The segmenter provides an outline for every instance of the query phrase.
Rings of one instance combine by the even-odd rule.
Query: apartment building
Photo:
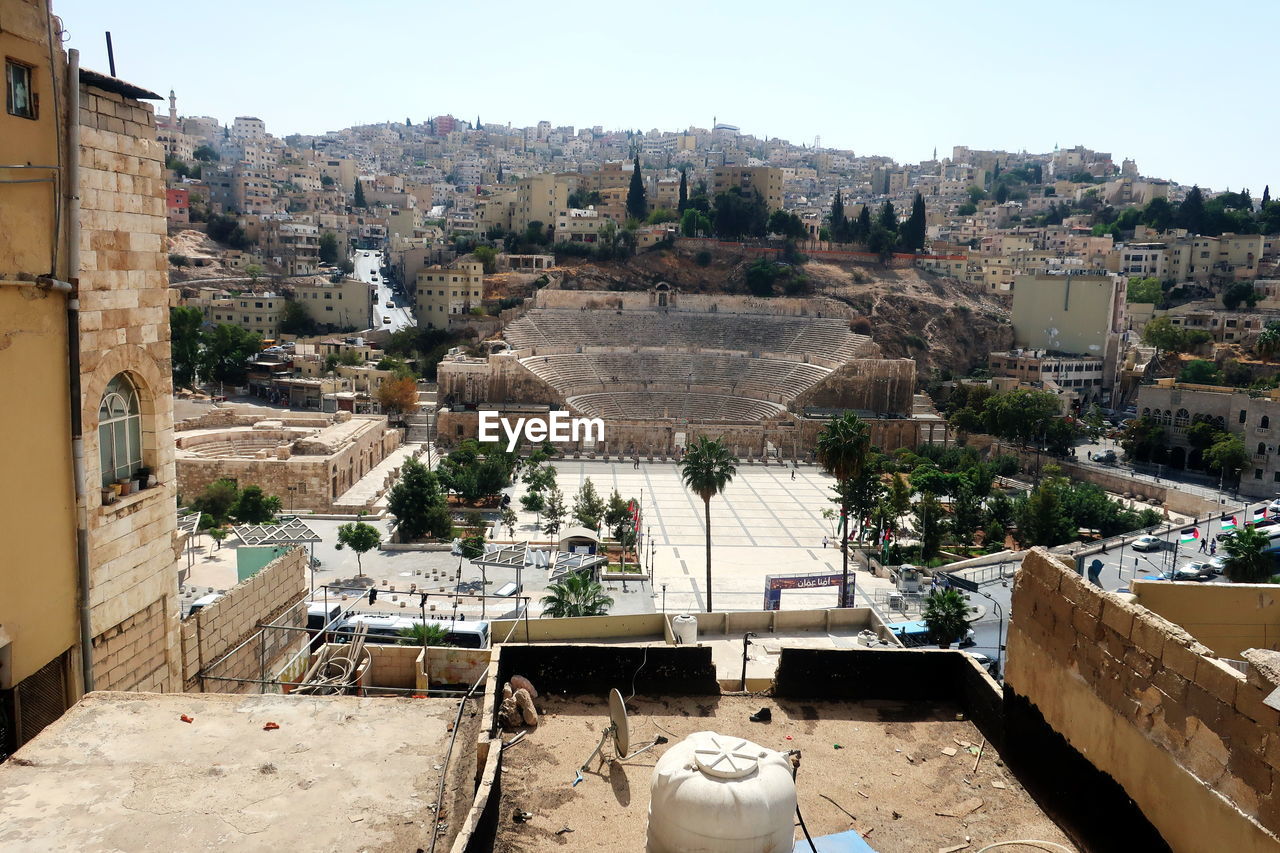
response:
[[[1100,358],[1104,361],[1104,388],[1110,387],[1117,370],[1121,335],[1124,328],[1127,279],[1122,276],[1087,272],[1079,273],[1020,275],[1015,277],[1012,316],[1015,347]]]
[[[1039,350],[1011,350],[990,353],[989,366],[993,377],[1014,379],[1020,385],[1038,385],[1061,393],[1071,402],[1066,408],[1078,408],[1081,403],[1101,402],[1112,384],[1107,378],[1103,358],[1066,355]]]
[[[713,169],[711,173],[711,192],[713,196],[735,187],[741,189],[743,193],[749,195],[753,192],[759,192],[770,212],[781,209],[783,205],[783,181],[781,169],[773,167],[749,167],[726,166]]]
[[[347,277],[336,283],[328,279],[315,278],[294,285],[294,299],[306,307],[311,318],[314,322],[342,330],[364,330],[374,326],[373,317],[378,313],[372,304],[377,291],[367,283]]]
[[[178,604],[172,403],[165,240],[164,152],[157,139],[152,101],[160,95],[82,68],[60,48],[65,34],[46,0],[0,0],[0,51],[7,78],[6,109],[0,116],[0,248],[0,385],[22,408],[0,422],[8,475],[24,487],[0,494],[0,513],[11,532],[0,569],[0,758],[29,740],[87,690],[171,690],[180,687],[177,617]],[[78,239],[77,255],[68,251],[67,238]],[[74,130],[80,145],[68,146]]]
[[[418,325],[427,328],[447,328],[451,317],[468,314],[472,309],[481,307],[484,296],[483,264],[477,262],[458,262],[449,268],[437,266],[427,267],[418,273],[416,281],[416,314]]]
[[[512,213],[512,229],[522,233],[531,222],[541,222],[546,227],[554,223],[557,211],[566,208],[571,190],[571,181],[566,177],[548,173],[541,173],[521,180],[517,186],[515,206]]]
[[[241,116],[235,118],[230,130],[230,136],[232,140],[240,144],[260,144],[266,142],[267,135],[264,121],[255,117]]]
[[[262,232],[263,255],[283,269],[286,275],[312,275],[319,269],[319,229],[314,225],[302,222],[273,219],[264,220]]]
[[[256,334],[265,339],[274,339],[278,337],[278,328],[287,300],[282,294],[264,293],[207,299],[199,298],[188,300],[188,305],[200,308],[208,323],[234,325]]]
[[[168,188],[166,192],[166,202],[167,218],[170,224],[186,224],[190,223],[189,191],[184,188]]]
[[[602,215],[599,211],[592,209],[569,209],[558,212],[555,222],[555,243],[593,243],[597,241],[601,229],[612,220]]]

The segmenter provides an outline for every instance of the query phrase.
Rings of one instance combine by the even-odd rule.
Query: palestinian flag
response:
[[[1185,544],[1192,543],[1196,541],[1200,538],[1200,534],[1198,528],[1193,526],[1182,530],[1180,534],[1180,543]]]
[[[1237,528],[1236,517],[1233,515],[1222,518],[1221,523],[1221,528],[1222,532],[1233,531]]]
[[[1265,507],[1264,508],[1260,508],[1252,510],[1252,523],[1257,524],[1265,520],[1267,515],[1267,511]]]

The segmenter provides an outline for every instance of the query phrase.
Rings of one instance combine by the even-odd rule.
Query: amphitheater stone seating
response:
[[[803,360],[813,354],[839,362],[876,352],[868,337],[850,333],[847,321],[838,318],[648,311],[534,309],[507,326],[506,339],[521,356],[520,363],[565,398],[566,402],[586,416],[623,419],[672,418],[713,421],[759,421],[785,410],[785,403],[823,380],[833,372],[829,367]]]

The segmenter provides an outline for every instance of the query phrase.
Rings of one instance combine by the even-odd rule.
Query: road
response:
[[[1200,554],[1199,541],[1212,542],[1221,531],[1220,518],[1215,516],[1196,525],[1201,536],[1196,544],[1179,544],[1181,530],[1192,525],[1176,525],[1169,529],[1159,528],[1154,533],[1164,542],[1160,549],[1140,553],[1131,547],[1138,534],[1129,536],[1109,547],[1105,553],[1091,554],[1083,558],[1086,566],[1096,558],[1104,563],[1100,577],[1101,587],[1110,591],[1127,588],[1133,579],[1159,575],[1174,565],[1183,566],[1192,561],[1209,559],[1209,553]],[[967,593],[973,603],[987,605],[987,611],[982,620],[973,624],[976,645],[966,650],[984,654],[994,660],[997,656],[997,635],[1006,631],[1011,608],[1012,572],[1013,567],[1010,563],[1007,580],[980,586],[981,594]],[[1254,509],[1267,506],[1269,501],[1238,502],[1224,496],[1227,502],[1224,511],[1235,516],[1237,523],[1243,525]],[[1206,583],[1220,583],[1225,581],[1220,577]],[[999,609],[993,606],[991,599],[998,603]],[[1003,627],[998,616],[1003,613]],[[1223,553],[1219,543],[1218,554]]]
[[[396,295],[382,274],[383,253],[375,250],[357,250],[353,258],[355,268],[354,276],[360,280],[376,285],[373,316],[373,329],[381,328],[394,331],[414,326],[415,322],[410,303],[402,297]],[[382,323],[383,317],[390,317],[391,323]],[[388,307],[388,303],[392,303],[393,307]]]

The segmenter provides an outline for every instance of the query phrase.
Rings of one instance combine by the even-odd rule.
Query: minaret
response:
[[[171,125],[175,126],[177,125],[178,117],[176,105],[176,96],[174,90],[171,89],[169,96],[169,118]]]

